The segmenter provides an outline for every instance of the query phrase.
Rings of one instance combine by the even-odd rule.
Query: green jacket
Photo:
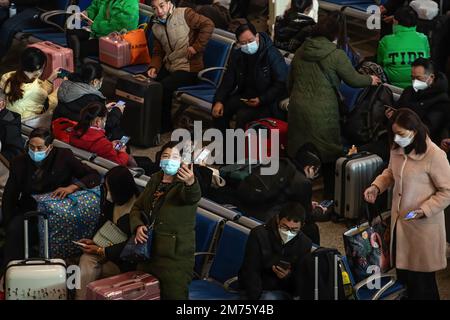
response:
[[[405,88],[411,85],[411,63],[419,57],[430,58],[430,49],[427,37],[423,34],[416,31],[416,27],[406,27],[399,25],[394,25],[392,35],[388,35],[382,38],[379,44],[377,55],[378,64],[380,64],[384,69],[388,78],[390,83],[401,88]]]
[[[305,143],[311,142],[319,149],[323,162],[332,162],[343,153],[343,149],[340,132],[338,102],[336,95],[331,85],[322,72],[317,62],[320,60],[326,72],[338,88],[341,80],[353,87],[365,87],[371,85],[371,76],[359,74],[354,68],[343,50],[337,49],[336,45],[324,37],[307,38],[304,43],[296,52],[292,62],[288,83],[288,87],[290,94],[290,101],[288,113],[289,130],[288,135],[288,154],[293,157],[299,148]]]
[[[197,207],[202,194],[197,180],[192,186],[187,186],[181,182],[175,182],[166,194],[162,205],[155,216],[151,258],[149,262],[139,265],[138,268],[157,277],[160,282],[162,299],[188,299],[188,287],[193,275],[195,246],[195,226]],[[130,213],[130,222],[131,232],[135,233],[137,227],[144,224],[140,216],[140,212],[150,213],[154,193],[161,181],[164,174],[160,171],[152,176],[144,191],[136,201]]]
[[[139,21],[139,1],[135,0],[93,0],[90,6],[86,10],[89,18],[93,20],[94,22],[91,27],[93,37],[97,38],[108,35],[112,32],[119,32],[124,29],[129,31],[137,29]]]

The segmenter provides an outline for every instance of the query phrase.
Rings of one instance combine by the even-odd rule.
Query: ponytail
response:
[[[86,107],[81,110],[80,120],[76,126],[74,127],[74,131],[78,137],[81,137],[87,132],[91,125],[92,121],[98,117],[103,118],[107,117],[107,109],[103,102],[91,102]]]

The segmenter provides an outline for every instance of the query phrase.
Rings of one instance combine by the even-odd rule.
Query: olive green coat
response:
[[[162,205],[155,216],[151,258],[149,262],[139,265],[138,269],[150,273],[159,279],[161,290],[161,298],[171,300],[188,299],[188,288],[193,276],[195,245],[195,222],[198,203],[201,197],[201,191],[197,180],[192,186],[187,186],[181,182],[175,182],[166,195]],[[159,172],[152,176],[144,191],[136,201],[130,213],[130,223],[132,234],[136,231],[137,227],[144,224],[140,216],[141,211],[150,214],[153,195],[162,181],[163,173]]]
[[[297,150],[305,143],[313,143],[320,151],[323,162],[332,162],[343,153],[339,121],[339,109],[337,97],[331,85],[322,72],[317,62],[321,60],[322,66],[338,88],[341,80],[352,87],[365,87],[371,85],[371,76],[359,74],[353,67],[344,51],[336,48],[335,44],[324,37],[316,37],[307,39],[297,51],[292,61],[290,74],[288,80],[288,86],[290,97],[288,116],[289,127],[288,136],[288,152],[290,156],[294,156]]]

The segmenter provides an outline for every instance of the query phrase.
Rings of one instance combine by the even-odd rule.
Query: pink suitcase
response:
[[[74,68],[73,53],[72,49],[62,47],[49,41],[44,41],[28,45],[30,47],[34,47],[39,49],[44,52],[47,58],[47,62],[43,73],[41,79],[45,80],[52,74],[55,69],[61,68],[69,71],[74,73]],[[56,79],[54,82],[54,89],[58,88],[62,84],[63,79]]]
[[[116,33],[113,33],[107,36],[99,38],[99,60],[102,62],[112,66],[116,68],[121,68],[130,64],[131,59],[130,52],[130,45],[127,41],[122,38],[120,34]]]
[[[160,289],[159,282],[153,275],[138,271],[133,271],[89,283],[87,287],[86,300],[160,300]]]

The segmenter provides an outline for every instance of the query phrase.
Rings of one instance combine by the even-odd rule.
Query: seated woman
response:
[[[137,165],[132,157],[126,151],[126,146],[123,146],[119,149],[115,149],[118,145],[119,141],[109,141],[105,133],[106,119],[108,112],[104,103],[98,102],[92,102],[81,111],[80,120],[70,135],[70,144],[78,148],[83,149],[96,154],[96,155],[112,161],[120,165],[132,167],[136,167]]]
[[[195,244],[195,220],[198,203],[201,197],[201,192],[199,184],[193,173],[192,167],[181,163],[181,157],[175,142],[170,142],[162,147],[161,159],[160,164],[162,171],[155,173],[141,195],[134,204],[130,214],[130,221],[131,231],[136,233],[135,239],[136,243],[145,243],[147,239],[147,228],[140,214],[146,214],[154,224],[152,244],[151,261],[138,265],[138,269],[148,272],[159,279],[161,288],[161,299],[175,300],[188,299],[188,288],[193,276]]]
[[[51,76],[47,80],[43,81],[38,78],[42,75],[46,62],[46,56],[41,50],[32,47],[25,49],[20,58],[20,64],[18,70],[6,73],[1,77],[0,86],[5,92],[7,100],[7,109],[8,109],[21,115],[22,120],[38,115],[46,111],[49,107],[48,96],[53,90],[53,82],[56,78],[59,70],[55,70]]]
[[[98,38],[105,36],[113,32],[119,32],[124,29],[130,31],[138,28],[139,18],[139,1],[133,0],[93,0],[89,7],[80,15],[86,21],[89,26],[88,28],[80,29],[67,30],[67,42],[69,46],[74,52],[75,66],[81,66],[84,58],[90,55],[98,56],[99,48],[99,43]]]
[[[52,146],[53,138],[48,129],[38,128],[31,132],[27,146],[27,153],[18,156],[11,163],[9,177],[5,187],[2,202],[3,219],[2,224],[6,229],[6,240],[4,248],[4,265],[14,259],[23,259],[24,253],[23,214],[29,211],[36,210],[36,203],[31,195],[53,192],[53,197],[62,199],[80,189],[92,188],[100,184],[101,178],[97,172],[84,164],[74,156],[71,150]],[[31,235],[31,241],[37,244],[37,232],[35,238]],[[29,243],[31,248],[33,243]]]
[[[129,237],[131,236],[130,228],[129,213],[139,194],[138,190],[133,177],[127,168],[122,166],[117,166],[110,170],[105,176],[105,180],[102,197],[102,218],[99,224],[100,227],[109,220],[115,224],[123,232]],[[103,278],[125,272],[134,270],[136,266],[119,259],[120,255],[127,241],[107,247],[101,247],[96,244],[90,239],[82,239],[78,242],[88,245],[82,249],[84,253],[80,259],[79,265],[81,273],[81,287],[77,291],[75,296],[77,300],[84,300],[86,295],[86,286],[91,282]]]
[[[54,111],[52,120],[60,118],[66,118],[76,122],[80,121],[81,111],[85,106],[92,102],[100,102],[105,103],[106,99],[100,91],[103,80],[103,69],[101,64],[92,62],[84,64],[81,69],[80,73],[74,73],[69,75],[67,80],[62,83],[58,90],[58,104]],[[112,102],[106,105],[109,111],[107,118],[105,130],[107,137],[111,140],[118,140],[124,135],[123,131],[120,127],[120,122],[125,106],[116,106],[116,102]]]

